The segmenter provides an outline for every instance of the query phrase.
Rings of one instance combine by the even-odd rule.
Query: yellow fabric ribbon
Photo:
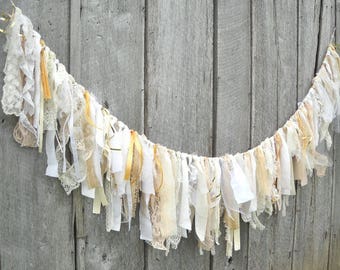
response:
[[[154,177],[155,193],[157,194],[160,190],[163,184],[163,168],[159,158],[158,151],[158,145],[155,144],[153,148],[154,152],[154,159],[155,173]],[[158,187],[156,184],[159,182]]]
[[[42,47],[40,55],[40,64],[41,78],[41,82],[43,91],[44,99],[46,100],[51,99],[51,93],[48,78],[48,74],[46,65],[45,52],[45,43],[42,39],[40,42]]]
[[[127,162],[125,170],[125,174],[124,178],[127,182],[128,181],[130,180],[131,184],[134,184],[140,177],[142,171],[143,161],[143,155],[142,146],[140,142],[138,137],[138,133],[135,131],[131,130],[131,134],[129,148],[128,153]]]
[[[131,130],[130,142],[129,147],[124,179],[127,181],[130,181],[132,200],[132,217],[135,217],[135,213],[139,199],[140,181],[139,181],[142,170],[143,162],[143,155],[142,146],[139,140],[138,133],[135,131]]]
[[[92,126],[96,128],[98,128],[93,121],[91,117],[91,110],[90,99],[90,95],[89,91],[85,90],[84,94],[85,104],[85,117],[88,123]]]

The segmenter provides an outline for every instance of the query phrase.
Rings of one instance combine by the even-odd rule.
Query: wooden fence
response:
[[[336,25],[340,28],[340,1],[336,0],[155,0],[43,0],[19,1],[15,3],[29,16],[44,39],[78,81],[96,94],[100,102],[105,103],[116,116],[134,129],[143,132],[153,140],[179,150],[208,155],[217,155],[227,152],[235,153],[246,150],[269,136],[288,119],[310,87],[312,78],[319,66]],[[105,229],[105,215],[92,215],[90,200],[82,198],[78,191],[67,197],[58,181],[44,176],[46,157],[35,150],[22,148],[11,138],[16,119],[5,115],[0,111],[0,269],[249,269],[340,269],[340,135],[334,135],[334,146],[330,155],[334,157],[334,164],[324,179],[313,177],[305,188],[297,187],[297,196],[290,199],[286,218],[280,215],[260,217],[267,228],[263,231],[256,231],[242,223],[241,251],[235,252],[232,259],[226,260],[223,236],[215,256],[199,254],[193,234],[166,257],[164,253],[153,249],[139,240],[138,220],[134,222],[130,233],[124,225],[120,233],[107,233]],[[0,10],[10,10],[10,1],[0,0]],[[1,70],[5,62],[5,54],[0,52]],[[6,42],[3,34],[0,38],[1,46]],[[0,85],[2,89],[3,74],[0,75]]]

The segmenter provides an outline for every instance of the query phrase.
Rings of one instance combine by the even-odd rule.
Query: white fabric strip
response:
[[[53,177],[57,177],[59,176],[58,171],[58,162],[56,157],[55,146],[55,130],[49,130],[47,131],[46,132],[46,148],[47,162],[46,175]]]
[[[191,231],[192,226],[190,216],[190,203],[189,199],[190,195],[189,186],[189,170],[187,156],[182,154],[181,158],[182,166],[182,179],[180,198],[180,207],[179,224],[181,228]]]
[[[233,191],[235,200],[239,204],[244,203],[250,201],[255,198],[255,196],[251,190],[248,182],[244,173],[236,161],[235,157],[234,156],[230,156],[232,166],[231,173],[231,177],[230,184]]]
[[[193,157],[193,164],[197,170],[197,188],[195,191],[195,199],[194,203],[195,209],[195,227],[196,233],[200,241],[204,241],[206,232],[207,221],[208,217],[208,211],[209,207],[208,202],[208,197],[207,195],[209,190],[208,189],[204,174],[202,167],[201,160],[197,157]]]

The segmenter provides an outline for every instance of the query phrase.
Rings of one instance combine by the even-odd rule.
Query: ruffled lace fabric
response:
[[[215,254],[215,244],[219,244],[221,217],[225,226],[226,256],[232,256],[232,250],[240,250],[240,216],[255,229],[265,229],[257,217],[263,213],[272,214],[279,211],[285,214],[289,195],[295,195],[295,180],[300,181],[302,186],[308,184],[308,177],[315,172],[319,176],[324,176],[327,168],[332,164],[325,152],[331,148],[332,138],[329,126],[340,113],[340,59],[333,45],[330,45],[321,67],[313,81],[312,87],[292,117],[271,137],[266,139],[259,145],[243,153],[211,158],[177,152],[151,142],[143,135],[131,130],[100,105],[94,96],[74,80],[50,49],[41,42],[39,34],[35,32],[29,19],[18,8],[7,30],[5,77],[2,101],[3,112],[20,117],[12,136],[21,146],[36,147],[41,151],[44,141],[47,158],[46,175],[59,179],[66,193],[71,194],[72,190],[81,187],[82,195],[93,199],[93,213],[100,213],[101,206],[105,206],[107,231],[119,231],[122,223],[128,223],[129,229],[139,203],[140,237],[155,248],[168,252],[172,248],[176,249],[181,241],[194,226],[201,254],[205,250]],[[41,60],[46,64],[51,98],[45,98],[43,94]]]
[[[22,25],[25,23],[25,19],[20,10],[16,10],[13,20],[16,21],[8,28],[6,38],[6,43],[4,49],[7,55],[4,71],[5,75],[4,82],[2,101],[2,106],[4,113],[9,114],[13,114],[19,117],[22,110],[23,104],[23,74],[21,70],[25,63],[24,54],[24,50],[22,46],[23,38],[18,38],[21,34],[22,29]]]
[[[7,52],[7,56],[4,71],[5,74],[2,101],[1,99],[4,114],[15,115],[19,117],[19,124],[14,134],[16,141],[22,144],[22,146],[36,147],[37,131],[32,124],[34,120],[35,105],[33,100],[36,90],[36,83],[34,75],[35,66],[40,64],[40,47],[38,43],[40,40],[40,35],[32,29],[33,27],[29,19],[21,13],[20,9],[17,9],[13,19],[15,23],[11,23],[7,29],[6,42],[4,50]],[[29,132],[30,139],[22,141],[22,138]]]

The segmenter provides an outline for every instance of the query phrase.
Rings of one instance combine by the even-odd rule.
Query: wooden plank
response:
[[[81,83],[91,91],[95,93],[100,103],[108,105],[111,112],[131,128],[143,132],[143,117],[142,110],[144,66],[143,62],[144,42],[144,1],[113,1],[83,0],[81,4],[81,31],[82,35],[81,52]],[[139,226],[134,222],[129,233],[126,223],[120,232],[106,232],[105,221],[105,214],[97,215],[92,214],[92,200],[85,199],[84,207],[85,211],[84,218],[86,239],[85,254],[85,265],[87,269],[113,269],[117,268],[140,269],[144,264],[144,247],[143,242],[139,240]]]
[[[331,227],[331,231],[329,252],[329,256],[328,269],[333,270],[340,269],[340,259],[339,255],[340,245],[340,212],[338,208],[340,204],[340,149],[340,135],[335,133],[334,138],[334,166],[333,164],[334,172],[334,176],[332,194],[332,208]]]
[[[213,74],[213,1],[193,0],[188,1],[162,0],[149,0],[147,5],[146,46],[147,55],[146,66],[146,100],[145,131],[151,140],[165,145],[174,149],[208,155],[212,155],[212,118],[213,110],[212,106],[213,94],[212,88]],[[182,239],[177,250],[171,250],[167,258],[163,252],[148,246],[145,260],[148,269],[209,269],[209,253],[200,256],[197,246],[197,242],[193,231],[188,239]]]
[[[250,6],[249,1],[228,0],[228,1],[219,0],[218,4],[217,25],[217,60],[217,93],[216,148],[216,155],[221,155],[227,152],[230,153],[243,152],[248,150],[250,142],[250,112],[251,102],[250,98],[251,92],[251,37],[250,26],[251,20],[249,16],[250,12]]]
[[[315,75],[315,68],[317,59],[318,41],[319,24],[320,8],[321,0],[315,1],[312,3],[303,0],[299,0],[298,9],[299,17],[298,34],[299,32],[298,41],[298,100],[301,101],[307,93],[311,85],[312,80]]]
[[[70,66],[69,70],[72,75],[77,82],[81,80],[81,0],[70,0]]]
[[[215,32],[217,36],[217,54],[214,59],[217,63],[216,76],[217,81],[215,82],[216,92],[216,133],[215,141],[216,155],[221,155],[225,153],[233,153],[246,151],[250,145],[250,121],[251,99],[251,34],[250,1],[227,0],[229,1],[219,0],[217,3],[217,14],[215,14],[217,21],[215,25]],[[222,236],[220,238],[220,242],[221,246],[217,247],[216,254],[213,258],[213,269],[247,269],[248,235],[248,225],[242,222],[241,227],[241,250],[233,253],[232,259],[227,260],[225,249],[224,230],[224,225],[221,225]]]
[[[76,81],[80,82],[81,76],[81,24],[80,26],[81,20],[80,21],[81,11],[81,0],[71,0],[70,3],[70,59],[69,68],[70,72]],[[84,212],[84,200],[81,194],[81,190],[79,189],[72,192],[73,202],[73,212],[75,235],[75,266],[77,270],[85,270],[85,235]]]
[[[332,173],[332,169],[329,168],[325,177],[321,179],[315,176],[311,179],[306,187],[299,188],[297,192],[295,227],[293,264],[292,265],[293,269],[326,269],[328,264],[330,233],[331,201],[332,186],[333,180]],[[334,0],[325,0],[311,5],[300,1],[299,10],[300,15],[299,36],[299,86],[298,91],[301,98],[305,95],[311,84],[311,78],[319,68],[331,36],[335,24],[334,7]],[[304,45],[311,50],[307,53]],[[314,70],[311,70],[310,66],[315,66]],[[314,60],[310,55],[316,55]],[[311,43],[318,45],[312,45]]]
[[[253,117],[253,146],[272,135],[277,128],[281,127],[295,111],[296,107],[297,92],[296,85],[297,77],[296,73],[297,63],[297,4],[293,1],[269,1],[261,3],[253,1]],[[263,232],[249,229],[249,252],[248,265],[249,269],[289,269],[291,265],[291,250],[293,245],[294,225],[294,198],[290,198],[285,217],[280,213],[270,217],[262,213],[261,220],[266,228]]]
[[[340,143],[340,134],[334,134],[334,159],[333,172],[334,180],[333,178],[332,201],[332,207],[331,228],[331,232],[329,252],[329,256],[328,269],[333,270],[340,269],[340,258],[339,254],[340,246],[340,211],[337,209],[340,205]],[[340,25],[340,1],[338,0],[336,2],[336,25],[337,29],[336,36],[336,43],[340,43],[340,31],[339,33]]]
[[[0,187],[0,269],[74,269],[74,251],[72,209],[72,197],[66,195],[58,180],[44,176],[46,165],[46,154],[38,154],[37,149],[21,148],[13,139],[12,134],[17,118],[5,116],[0,109],[1,129],[0,156],[1,160],[0,165],[1,176]],[[57,54],[61,62],[68,65],[69,45],[69,22],[68,15],[69,5],[68,1],[45,1],[43,6],[39,1],[14,1],[32,21],[35,29],[39,31],[46,42]],[[10,10],[10,1],[0,0],[1,10]],[[1,71],[5,62],[5,55],[1,49],[0,55]],[[2,48],[5,41],[4,36],[0,36],[0,44]],[[3,73],[0,77],[0,87],[2,90],[3,80]]]
[[[293,1],[281,1],[276,4],[275,8],[277,33],[275,39],[277,50],[277,67],[276,71],[278,75],[277,95],[278,127],[282,126],[296,110],[297,90],[297,37],[297,3]],[[286,209],[286,216],[282,216],[282,212],[273,216],[272,222],[268,228],[269,238],[271,242],[271,248],[266,252],[269,258],[267,263],[266,268],[289,269],[292,261],[292,253],[294,230],[295,206],[295,197],[289,197],[289,205]]]
[[[278,49],[275,36],[277,31],[276,16],[276,10],[273,1],[257,1],[252,4],[252,104],[252,148],[274,133],[278,126],[278,90],[278,57]],[[272,259],[271,254],[273,247],[271,235],[275,217],[268,217],[265,213],[260,216],[261,221],[267,228],[263,231],[259,231],[249,228],[248,265],[248,269],[268,269]]]
[[[278,95],[277,91],[278,87],[278,75],[277,71],[278,65],[277,59],[278,51],[276,44],[275,35],[277,30],[276,21],[276,11],[273,1],[258,1],[252,3],[252,98],[252,148],[267,137],[272,135],[277,128],[278,120],[278,110],[277,105]],[[267,269],[271,259],[270,252],[272,249],[271,229],[274,223],[274,217],[269,217],[262,214],[261,221],[267,228],[263,231],[257,231],[249,228],[248,251],[248,269]]]
[[[297,2],[285,0],[276,2],[276,24],[277,28],[276,43],[278,49],[277,60],[278,64],[277,68],[278,80],[277,90],[278,100],[277,104],[278,114],[278,127],[282,127],[285,123],[296,110],[297,108],[297,56],[298,50],[297,46],[298,32],[298,9]],[[270,257],[268,267],[272,267],[275,269],[290,269],[292,262],[292,254],[294,234],[295,204],[295,196],[289,196],[289,206],[286,207],[286,216],[282,216],[282,212],[273,216],[273,222],[271,226],[271,236],[272,246],[268,253]]]
[[[315,74],[315,68],[317,60],[318,40],[320,9],[321,1],[316,1],[311,4],[303,0],[299,0],[299,6],[298,10],[299,14],[299,19],[298,56],[298,100],[302,100],[307,93],[311,85],[311,81]],[[306,241],[310,240],[306,239],[307,235],[304,230],[300,231],[302,226],[304,225],[310,210],[310,204],[312,200],[313,182],[314,179],[309,179],[308,185],[301,188],[301,186],[297,184],[296,207],[296,211],[293,254],[293,260],[292,269],[302,269],[304,257],[304,252],[301,246]]]

